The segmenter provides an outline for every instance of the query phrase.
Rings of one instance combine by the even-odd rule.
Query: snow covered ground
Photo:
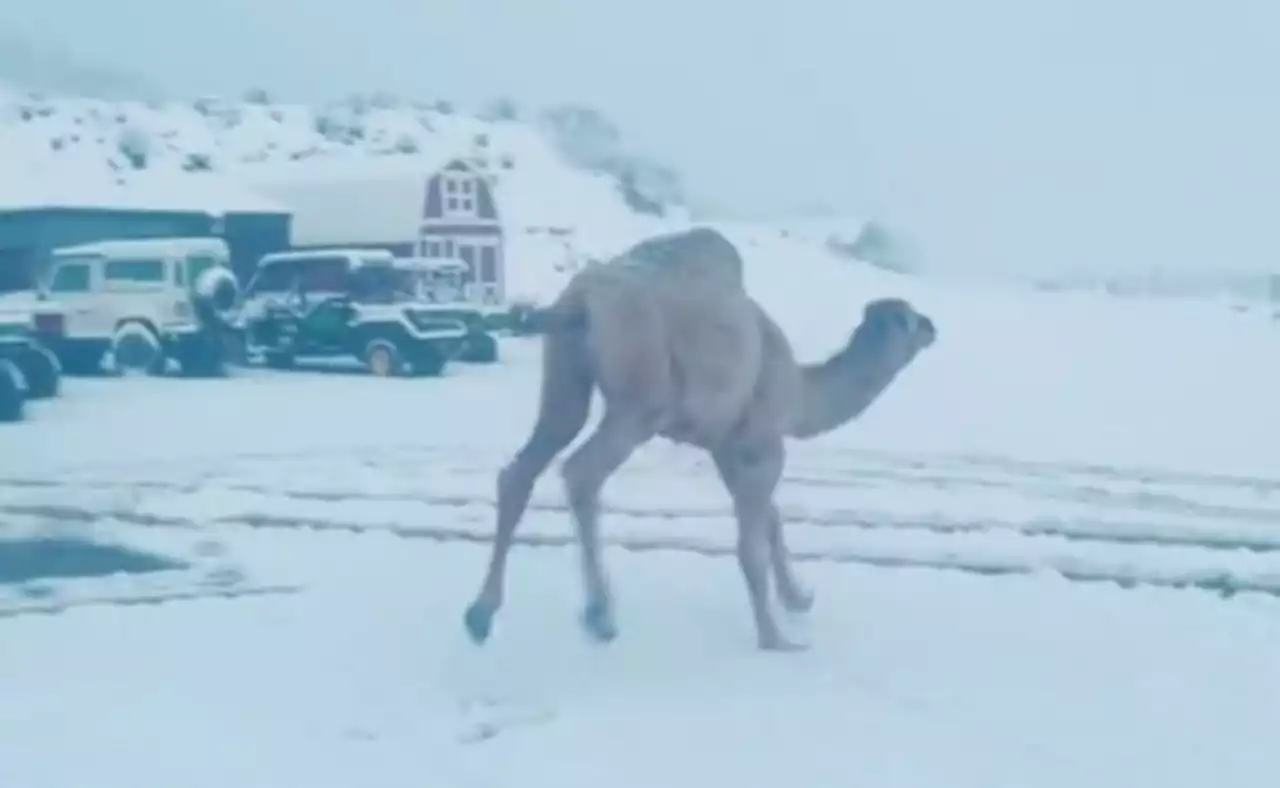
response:
[[[904,293],[939,323],[940,341],[856,424],[818,441],[795,444],[781,493],[792,546],[818,601],[808,619],[788,621],[813,647],[800,655],[756,652],[725,498],[701,455],[662,443],[646,447],[606,490],[607,560],[618,592],[620,639],[605,648],[590,645],[575,626],[581,596],[570,527],[554,473],[540,483],[512,562],[507,603],[488,646],[471,646],[460,623],[487,559],[495,471],[526,435],[535,401],[537,344],[509,339],[497,368],[456,366],[444,380],[384,381],[346,374],[245,372],[230,380],[68,380],[65,394],[0,435],[0,534],[15,544],[36,534],[126,547],[182,566],[103,578],[39,578],[0,585],[0,782],[5,788],[371,786],[861,786],[914,788],[1272,786],[1280,765],[1272,739],[1280,717],[1280,461],[1272,416],[1280,394],[1280,336],[1265,318],[1205,305],[943,286],[825,260],[774,233],[728,228],[750,257],[749,283],[811,359],[845,338],[868,297]]]

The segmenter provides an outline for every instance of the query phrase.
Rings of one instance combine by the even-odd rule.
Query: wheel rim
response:
[[[384,348],[376,348],[371,352],[369,360],[369,366],[372,373],[377,376],[384,377],[389,375],[391,370],[392,364],[390,353]]]
[[[159,355],[153,346],[140,337],[128,336],[117,343],[114,349],[114,355],[117,368],[126,373],[136,373],[148,371],[155,366]]]

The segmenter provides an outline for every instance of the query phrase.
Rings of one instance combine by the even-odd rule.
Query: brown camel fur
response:
[[[793,574],[774,497],[785,463],[785,437],[805,439],[830,431],[859,416],[937,335],[933,322],[901,298],[870,301],[848,343],[823,363],[800,366],[783,331],[745,291],[741,257],[733,244],[716,230],[697,228],[645,240],[610,262],[578,271],[552,305],[533,314],[534,329],[544,335],[540,406],[531,436],[498,475],[496,534],[484,583],[464,619],[473,641],[485,642],[503,597],[505,569],[514,534],[537,479],[585,427],[594,390],[599,389],[606,407],[596,430],[563,462],[561,471],[580,546],[585,598],[583,625],[592,637],[607,642],[616,636],[610,587],[601,559],[598,529],[601,488],[638,447],[657,436],[708,450],[732,500],[738,527],[738,558],[745,580],[760,648],[791,651],[802,647],[784,637],[768,603],[771,570],[781,605],[791,612],[808,611],[813,599]]]

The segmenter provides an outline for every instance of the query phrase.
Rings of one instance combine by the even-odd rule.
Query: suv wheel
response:
[[[153,375],[163,374],[165,367],[166,359],[164,351],[159,339],[151,329],[139,323],[131,322],[118,327],[111,343],[111,350],[114,368],[119,372],[142,372]]]
[[[26,385],[21,372],[14,363],[6,359],[0,359],[0,422],[17,422],[23,419],[26,394]]]
[[[363,360],[370,373],[378,377],[400,376],[404,372],[404,360],[400,351],[394,342],[388,339],[378,338],[368,342],[364,349]]]
[[[33,345],[23,354],[20,364],[28,386],[28,396],[32,399],[45,399],[57,396],[60,388],[61,367],[56,356],[44,347]]]

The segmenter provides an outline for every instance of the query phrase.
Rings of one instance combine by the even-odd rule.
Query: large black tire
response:
[[[239,286],[234,274],[226,268],[216,267],[207,269],[192,284],[192,294],[201,323],[207,328],[229,325],[233,320],[239,293]]]
[[[371,339],[366,343],[362,353],[362,360],[370,374],[379,377],[399,377],[404,375],[406,371],[406,363],[404,354],[395,341],[384,337],[376,337]]]
[[[111,341],[111,350],[114,368],[117,374],[128,372],[140,372],[151,375],[162,375],[165,371],[167,360],[163,345],[154,331],[145,324],[130,321],[124,323],[118,327]]]
[[[55,397],[59,394],[62,369],[56,356],[49,350],[39,345],[32,345],[20,356],[19,366],[26,379],[28,389],[27,396],[31,399],[46,399]]]
[[[11,361],[4,359],[0,359],[0,422],[17,422],[22,420],[24,416],[26,393],[26,385],[25,380],[19,367]]]

